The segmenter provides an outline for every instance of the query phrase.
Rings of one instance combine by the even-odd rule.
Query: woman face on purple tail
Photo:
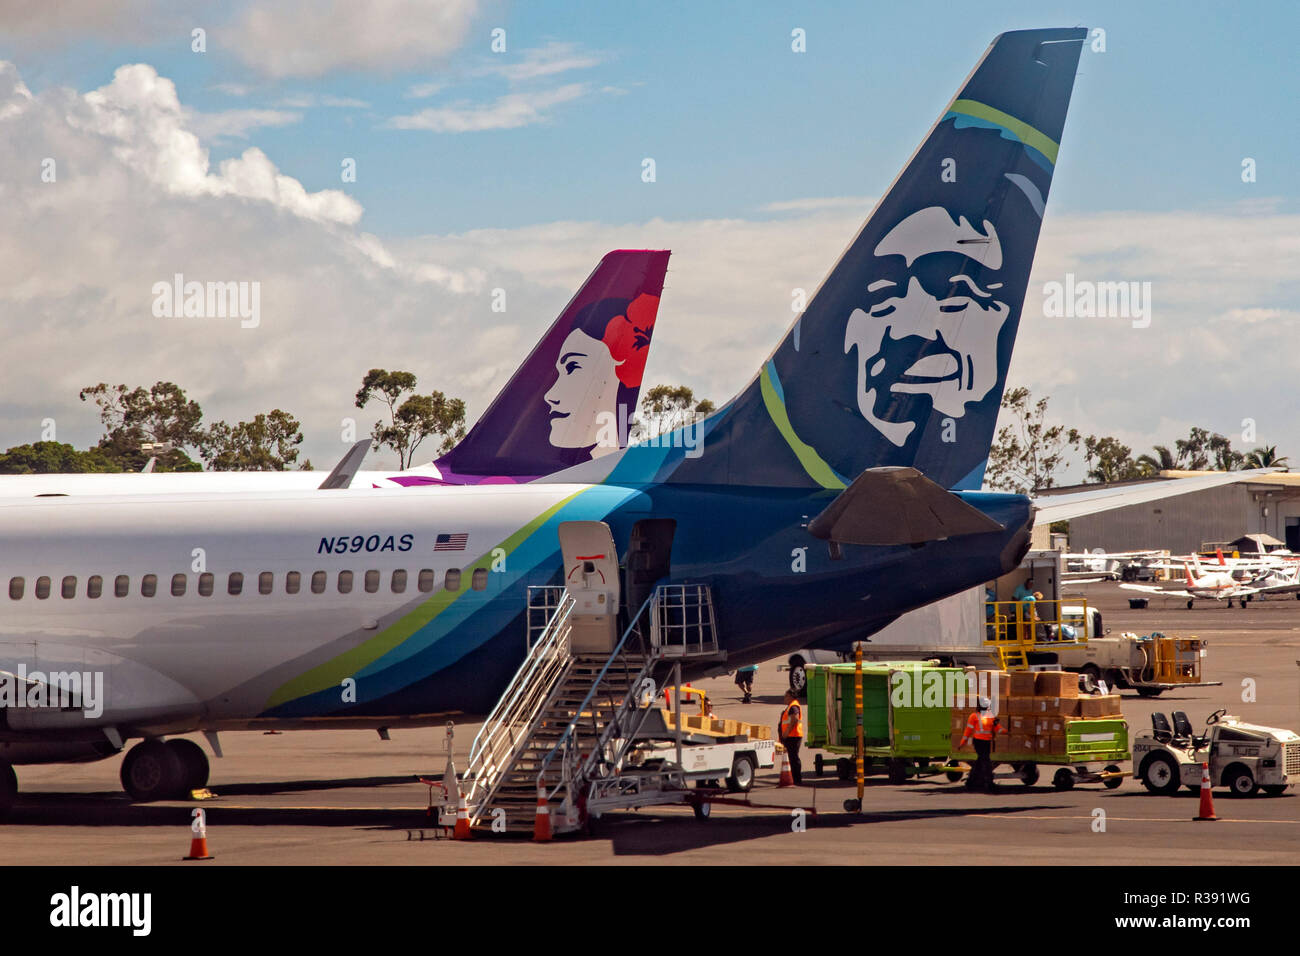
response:
[[[617,365],[605,343],[579,329],[573,329],[565,339],[556,362],[557,379],[544,397],[549,407],[550,443],[556,447],[575,448],[593,446],[593,458],[608,452],[618,447],[602,448],[598,434],[617,424],[617,401],[620,382],[617,373]]]

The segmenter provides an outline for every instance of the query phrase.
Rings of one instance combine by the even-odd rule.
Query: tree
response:
[[[1206,429],[1192,426],[1188,439],[1180,439],[1175,442],[1178,466],[1190,470],[1207,470],[1230,471],[1240,467],[1245,457],[1241,453],[1231,449],[1230,440],[1221,434],[1211,433]]]
[[[1082,438],[1077,430],[1059,425],[1048,425],[1046,421],[1047,397],[1033,402],[1029,388],[1019,387],[1005,392],[1001,404],[1002,412],[1012,420],[998,429],[996,441],[990,452],[985,480],[989,488],[1033,495],[1054,485],[1056,472],[1064,465],[1066,447],[1077,448]]]
[[[1157,445],[1153,447],[1154,455],[1146,454],[1140,456],[1136,461],[1141,477],[1155,477],[1160,471],[1173,470],[1178,466],[1173,454],[1167,446]]]
[[[68,444],[48,441],[11,447],[0,457],[0,474],[36,474],[106,472],[115,472],[119,470],[115,462],[109,459],[100,448],[93,448],[83,452]]]
[[[1087,476],[1091,481],[1100,483],[1123,481],[1143,477],[1143,470],[1131,457],[1131,449],[1112,437],[1100,437],[1090,435],[1083,439],[1084,457],[1088,468]]]
[[[1242,461],[1244,468],[1267,468],[1272,467],[1287,468],[1289,463],[1289,456],[1277,456],[1276,446],[1263,446],[1246,453]]]
[[[106,431],[97,446],[121,471],[139,471],[150,457],[157,457],[156,471],[199,470],[200,466],[186,453],[185,448],[197,446],[204,434],[199,426],[202,414],[199,404],[186,398],[184,391],[171,382],[158,382],[148,390],[141,387],[130,389],[124,384],[110,386],[104,383],[82,389],[79,395],[82,401],[92,400],[99,406],[101,419]],[[158,454],[141,449],[145,444],[172,443],[172,450]]]
[[[356,407],[363,409],[374,396],[387,404],[389,420],[386,425],[382,420],[375,423],[371,436],[376,445],[389,447],[399,454],[399,468],[407,468],[413,461],[413,455],[423,440],[431,436],[441,436],[438,454],[448,452],[465,435],[465,406],[462,400],[448,397],[441,391],[434,391],[428,395],[412,394],[403,399],[407,392],[414,392],[417,385],[416,376],[409,372],[372,369],[364,377],[362,386],[356,395]]]
[[[706,397],[697,401],[691,388],[683,385],[675,386],[660,384],[649,389],[642,395],[636,420],[631,430],[631,437],[636,440],[651,438],[694,422],[716,410],[714,403]]]
[[[209,469],[224,471],[286,471],[297,459],[303,439],[300,423],[290,414],[277,408],[268,414],[257,414],[251,422],[240,422],[233,427],[223,421],[216,422],[207,429],[199,443],[200,453]]]

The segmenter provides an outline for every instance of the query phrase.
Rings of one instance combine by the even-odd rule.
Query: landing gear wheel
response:
[[[135,801],[145,802],[171,798],[178,792],[182,780],[183,768],[175,750],[159,739],[150,739],[135,745],[127,754],[123,761],[120,776],[123,787]]]
[[[945,775],[948,781],[954,783],[960,781],[963,775],[963,771],[959,769],[946,771]],[[946,766],[953,767],[959,767],[958,761],[954,760],[949,760]]]
[[[1123,783],[1123,776],[1115,776],[1113,777],[1108,777],[1103,780],[1103,784],[1106,789],[1116,789]],[[1109,765],[1105,767],[1103,772],[1118,774],[1121,772],[1121,768],[1116,765]]]
[[[1266,795],[1273,797],[1282,795],[1287,790],[1287,785],[1264,785],[1262,788]]]
[[[856,779],[856,770],[854,762],[844,758],[838,758],[835,765],[837,777],[842,781],[849,782]]]
[[[1025,787],[1029,787],[1034,786],[1038,781],[1040,777],[1039,769],[1036,763],[1029,762],[1020,767],[1021,781]]]
[[[711,812],[711,803],[702,801],[693,804],[693,809],[694,815],[697,820],[706,821],[710,818]]]
[[[1187,602],[1186,606],[1189,611],[1193,608],[1193,600],[1189,599]]]
[[[1225,773],[1224,784],[1228,788],[1230,796],[1239,798],[1252,796],[1258,791],[1259,786],[1247,768],[1238,766],[1230,769]]]
[[[1074,787],[1075,779],[1073,772],[1067,768],[1062,767],[1056,771],[1053,777],[1053,786],[1060,791],[1066,791],[1070,790]]]
[[[166,747],[175,754],[182,768],[180,790],[182,796],[188,796],[189,792],[205,788],[209,779],[210,769],[207,756],[199,745],[188,739],[180,738],[166,740]]]
[[[743,754],[737,756],[733,763],[731,775],[725,779],[726,786],[729,791],[735,793],[748,793],[753,785],[755,777],[755,762],[753,757]]]
[[[819,777],[823,776],[825,765],[825,763],[823,755],[819,753],[814,756],[814,765],[815,775]]]
[[[887,765],[888,782],[892,785],[900,785],[906,782],[907,776],[904,762],[898,758],[889,758]]]
[[[855,798],[849,798],[842,803],[846,812],[856,812],[860,811],[861,807],[860,801]]]
[[[799,657],[794,657],[789,662],[789,688],[798,697],[802,698],[806,692],[806,680],[805,661]]]
[[[1181,784],[1178,769],[1172,757],[1162,753],[1154,753],[1147,757],[1141,766],[1139,775],[1143,784],[1149,792],[1170,797],[1178,792]]]
[[[17,779],[13,766],[6,761],[0,761],[0,819],[7,815],[16,802],[18,789]]]

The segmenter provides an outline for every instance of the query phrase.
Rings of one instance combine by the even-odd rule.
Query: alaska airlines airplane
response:
[[[635,412],[644,368],[648,356],[670,252],[666,250],[614,250],[605,255],[570,302],[461,442],[437,460],[399,472],[356,472],[350,485],[357,488],[525,482],[617,450],[627,444],[629,419]],[[210,472],[0,475],[0,498],[66,495],[100,495],[317,490],[323,476],[315,471]]]
[[[206,779],[207,760],[195,744],[164,735],[235,728],[386,727],[488,712],[525,655],[525,610],[529,585],[560,585],[604,561],[627,620],[657,583],[694,583],[710,588],[725,670],[807,646],[862,639],[902,613],[1011,571],[1028,548],[1032,508],[1023,495],[979,493],[1085,32],[1083,28],[1007,32],[994,41],[776,349],[741,393],[701,423],[575,465],[537,482],[396,490],[61,498],[0,502],[0,603],[0,667],[34,691],[54,689],[51,672],[88,675],[66,709],[8,704],[0,712],[0,790],[13,800],[12,764],[99,759],[142,737],[123,762],[123,784],[136,798],[151,799]],[[520,427],[547,429],[552,445],[582,450],[592,435],[573,431],[558,401],[552,411]],[[567,340],[559,365],[588,358],[597,341],[637,339],[634,322]],[[562,549],[560,526],[584,529],[587,545]],[[485,466],[455,458],[449,470],[482,475]]]

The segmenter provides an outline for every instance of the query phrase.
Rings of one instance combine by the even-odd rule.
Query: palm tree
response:
[[[1265,446],[1252,450],[1246,454],[1243,463],[1246,468],[1258,468],[1277,467],[1286,469],[1289,463],[1288,456],[1277,456],[1276,446]]]
[[[1157,445],[1152,448],[1156,455],[1145,454],[1138,457],[1136,463],[1143,477],[1152,477],[1164,470],[1171,470],[1176,468],[1176,460],[1168,447]]]

